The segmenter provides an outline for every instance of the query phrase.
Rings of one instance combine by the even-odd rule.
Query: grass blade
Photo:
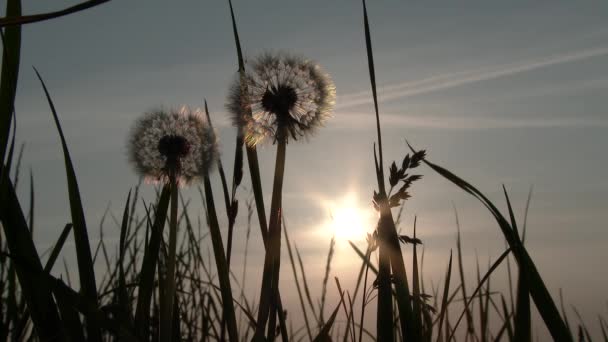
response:
[[[553,300],[531,258],[524,247],[516,246],[519,244],[516,239],[514,230],[491,201],[477,189],[448,170],[425,159],[422,160],[435,171],[459,187],[479,200],[494,216],[518,263],[518,265],[526,270],[530,289],[530,293],[538,310],[554,340],[559,341],[572,341],[568,330]],[[414,150],[410,145],[410,149]]]
[[[74,234],[80,282],[83,295],[92,303],[97,303],[97,293],[94,269],[86,224],[78,184],[69,152],[53,101],[43,80],[38,71],[34,68],[37,76],[40,81],[52,113],[61,141],[65,162],[69,198]],[[96,322],[92,321],[87,323],[87,336],[90,341],[101,341],[101,334]]]
[[[0,87],[0,163],[4,163],[13,115],[14,109],[14,102],[16,93],[19,69],[21,45],[21,27],[18,26],[5,29],[2,36],[3,48]],[[18,0],[8,0],[6,4],[6,19],[18,17],[21,15],[21,2]]]
[[[291,245],[288,235],[285,223],[283,219],[283,225],[285,240],[291,265],[296,287],[304,319],[307,333],[310,340],[313,339],[311,330],[309,322],[306,308],[302,294],[302,291],[299,283],[299,279],[297,273]]]
[[[327,323],[324,324],[319,333],[313,340],[313,342],[322,342],[331,341],[330,334],[331,329],[334,323],[335,319],[342,304],[343,298],[338,304],[332,313]]]
[[[458,319],[455,325],[453,326],[451,335],[448,337],[447,341],[451,340],[459,324],[464,316],[466,311],[471,303],[475,298],[481,289],[485,282],[504,259],[508,256],[512,249],[509,248],[501,254],[501,255],[492,265],[481,279],[475,290],[473,292],[470,298],[465,298],[465,307]]]
[[[464,275],[464,270],[462,258],[462,253],[461,234],[459,221],[458,214],[454,206],[454,211],[456,223],[457,231],[457,238],[456,245],[457,243],[458,262],[459,274],[461,282],[461,289],[463,298],[468,298],[466,290],[466,283]],[[467,323],[467,336],[474,336],[474,331],[472,314],[469,308],[465,306],[465,312]]]
[[[531,341],[532,337],[531,330],[531,317],[529,293],[529,289],[526,271],[520,266],[517,290],[517,302],[514,326],[514,340],[524,342]]]
[[[128,234],[129,208],[131,197],[131,191],[129,191],[126,203],[124,208],[122,221],[121,225],[119,245],[119,279],[118,289],[119,301],[119,305],[122,313],[125,317],[130,326],[131,321],[130,308],[126,286],[125,273],[123,263],[125,258],[126,240]]]
[[[170,193],[170,185],[165,185],[162,190],[156,209],[156,213],[149,244],[145,248],[139,279],[138,296],[135,318],[135,325],[137,336],[144,339],[148,339],[148,334],[150,314],[150,306],[152,299],[154,287],[154,278],[160,252],[161,242],[169,205]]]
[[[63,246],[67,238],[73,227],[72,223],[65,224],[65,226],[50,255],[45,265],[44,270],[45,273],[50,273]]]
[[[110,1],[111,0],[90,0],[85,2],[57,11],[47,13],[32,15],[12,17],[0,18],[0,27],[13,26],[19,26],[25,24],[47,20],[63,16],[84,10]]]
[[[222,299],[223,311],[223,318],[226,322],[230,341],[234,342],[238,341],[238,336],[235,313],[229,275],[229,270],[227,264],[217,217],[210,181],[208,175],[204,176],[204,186],[209,222],[209,226],[212,242],[213,249],[217,267]]]
[[[0,208],[0,218],[8,246],[15,265],[15,271],[21,285],[21,289],[28,307],[37,333],[41,340],[48,341],[57,338],[61,340],[65,337],[62,329],[58,329],[61,325],[58,312],[49,287],[44,278],[42,266],[31,236],[28,230],[26,221],[7,173],[4,172],[0,181],[0,199],[2,204]]]
[[[376,85],[375,72],[371,39],[368,16],[367,14],[366,1],[362,0],[363,8],[365,38],[369,73],[375,112],[377,132],[379,161],[377,164],[378,180],[379,190],[381,194],[385,193],[383,165],[383,153],[382,144],[380,123],[378,105]]]
[[[450,257],[444,285],[444,289],[443,293],[441,309],[440,313],[438,329],[439,333],[437,337],[437,342],[439,342],[441,337],[441,331],[443,324],[444,319],[446,315],[448,298],[452,267],[452,252],[450,252]]]

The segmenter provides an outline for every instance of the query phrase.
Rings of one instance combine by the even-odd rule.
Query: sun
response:
[[[329,233],[334,236],[339,241],[348,241],[346,240],[356,241],[365,240],[366,234],[372,231],[376,220],[376,214],[370,204],[366,206],[359,203],[356,194],[350,193],[340,199],[332,201],[324,201],[323,205],[329,212],[329,216],[322,228],[325,232]]]

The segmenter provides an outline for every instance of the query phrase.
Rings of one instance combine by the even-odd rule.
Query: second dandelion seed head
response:
[[[271,138],[274,141],[282,140],[286,141],[290,138],[294,140],[312,134],[317,127],[321,126],[330,115],[335,100],[335,87],[328,75],[324,73],[315,62],[302,58],[281,53],[275,54],[266,53],[248,63],[245,74],[236,80],[232,86],[227,106],[233,117],[233,122],[241,131],[248,145],[253,146]]]
[[[183,106],[180,110],[169,110],[159,109],[146,113],[137,121],[132,130],[129,142],[129,157],[137,172],[149,180],[165,182],[174,176],[179,183],[189,183],[199,179],[209,172],[212,165],[217,161],[218,151],[216,134],[199,110],[193,111]]]

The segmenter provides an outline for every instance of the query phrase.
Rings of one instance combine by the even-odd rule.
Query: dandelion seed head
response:
[[[291,139],[296,140],[301,137],[307,137],[323,124],[330,115],[335,99],[335,87],[329,76],[313,61],[281,53],[277,54],[266,53],[247,63],[245,75],[239,75],[232,85],[226,107],[233,116],[233,122],[241,131],[247,144],[252,146],[267,140]]]
[[[187,107],[183,107],[179,110],[171,110],[157,109],[146,113],[136,121],[132,129],[128,143],[128,150],[129,158],[137,173],[149,180],[155,182],[168,182],[171,171],[175,173],[179,183],[188,184],[201,178],[208,172],[218,159],[218,147],[216,134],[205,118],[199,110],[192,111]]]

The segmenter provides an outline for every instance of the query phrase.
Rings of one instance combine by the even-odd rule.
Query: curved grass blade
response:
[[[47,13],[23,16],[11,17],[0,18],[0,27],[15,26],[47,20],[63,16],[90,8],[111,1],[109,0],[90,0],[61,10]]]
[[[21,27],[12,27],[6,29],[2,35],[3,48],[0,87],[0,163],[4,163],[14,109],[14,102],[16,93],[20,60],[21,42]],[[21,16],[21,2],[18,0],[8,0],[6,6],[6,13],[8,19]]]
[[[86,224],[78,185],[74,169],[62,129],[58,117],[55,107],[47,88],[43,80],[38,71],[34,68],[37,76],[40,81],[52,113],[61,141],[65,162],[69,198],[74,234],[77,259],[81,289],[84,296],[92,303],[97,303],[97,293],[94,269]],[[98,325],[94,320],[87,323],[87,336],[90,341],[101,341],[101,334]]]
[[[15,270],[36,331],[41,341],[50,341],[57,338],[61,340],[64,335],[56,305],[52,297],[50,288],[44,279],[42,266],[29,231],[15,192],[6,172],[0,182],[0,203],[0,218],[6,239],[7,245],[12,254]]]
[[[489,199],[473,186],[448,170],[425,159],[422,160],[435,171],[459,187],[479,200],[492,213],[513,253],[520,268],[523,267],[527,274],[530,289],[530,293],[538,310],[554,340],[559,341],[572,341],[568,330],[561,316],[534,263],[526,250],[517,239],[514,230],[497,208]],[[408,145],[413,152],[415,151],[408,142]]]

